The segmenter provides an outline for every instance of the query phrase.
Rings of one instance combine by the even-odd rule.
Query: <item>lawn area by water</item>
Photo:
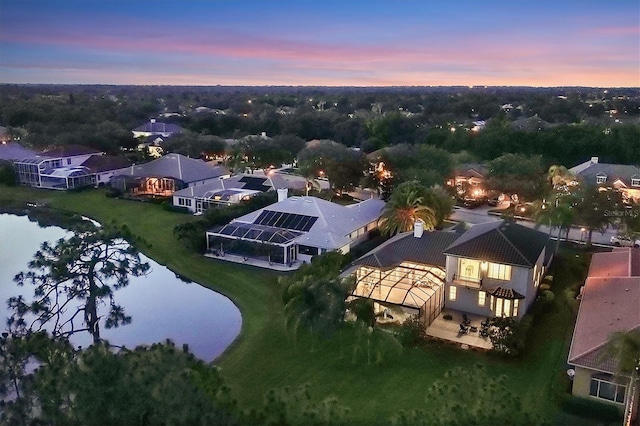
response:
[[[568,386],[566,375],[566,356],[573,323],[572,296],[567,290],[583,280],[585,263],[580,253],[566,253],[561,268],[556,268],[553,291],[556,295],[552,309],[533,325],[527,354],[519,360],[507,360],[473,351],[463,351],[446,344],[430,343],[423,348],[406,349],[400,354],[386,356],[380,365],[368,365],[366,357],[361,355],[354,359],[355,334],[349,327],[330,339],[321,340],[301,333],[296,339],[285,329],[280,288],[276,273],[210,259],[187,251],[171,234],[175,224],[196,219],[188,215],[169,212],[154,204],[106,198],[102,190],[68,193],[33,189],[0,187],[0,204],[38,201],[47,203],[52,207],[74,211],[102,222],[114,221],[127,225],[136,234],[145,238],[152,246],[143,250],[149,257],[188,278],[228,296],[240,309],[243,318],[241,335],[217,362],[241,405],[247,407],[261,402],[266,391],[271,388],[309,384],[312,396],[319,400],[329,396],[336,396],[341,404],[350,407],[354,421],[364,424],[382,424],[401,409],[421,408],[428,411],[428,404],[424,399],[425,389],[448,370],[459,365],[474,368],[477,363],[485,365],[491,374],[505,374],[514,390],[523,398],[525,405],[542,414],[551,421],[557,417],[561,398]]]

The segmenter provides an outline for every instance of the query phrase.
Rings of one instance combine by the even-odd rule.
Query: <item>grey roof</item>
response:
[[[291,197],[240,217],[231,222],[254,223],[264,210],[297,214],[318,218],[308,231],[297,238],[295,243],[333,250],[338,249],[348,244],[352,241],[349,234],[379,218],[385,203],[381,200],[372,198],[356,204],[345,206],[307,195],[306,197]]]
[[[384,243],[353,262],[354,265],[372,266],[381,269],[386,269],[394,267],[405,261],[413,262],[426,265],[446,267],[446,257],[443,252],[445,248],[451,245],[461,235],[455,232],[439,231],[426,231],[418,238],[414,236],[413,231],[396,235]]]
[[[25,148],[18,144],[14,142],[10,142],[8,143],[0,143],[0,160],[7,160],[11,161],[16,160],[21,160],[34,157],[37,155],[35,151]]]
[[[487,173],[487,168],[483,164],[477,163],[463,163],[458,166],[454,167],[454,174],[458,176],[473,177],[484,177]]]
[[[516,223],[502,220],[473,226],[444,251],[445,254],[455,256],[532,268],[546,246],[549,239],[548,234],[522,226]]]
[[[497,288],[487,289],[487,293],[488,293],[498,298],[509,299],[524,299],[525,296],[510,288],[496,287]]]
[[[597,180],[597,176],[606,176],[607,178],[606,183],[613,183],[617,180],[621,180],[626,186],[631,186],[631,178],[640,179],[640,168],[636,166],[632,165],[601,163],[595,163],[576,174],[588,184],[596,184]]]
[[[39,155],[50,158],[60,158],[77,156],[91,154],[98,154],[101,152],[96,149],[81,145],[66,145],[64,146],[56,147],[43,152]]]
[[[209,182],[205,184],[183,189],[174,193],[174,196],[189,197],[207,198],[207,194],[230,189],[242,189],[252,193],[256,191],[251,187],[247,187],[247,182],[242,180],[247,176],[254,177],[262,182],[260,192],[265,192],[276,189],[288,187],[288,182],[278,175],[268,176],[236,175],[225,179],[221,179]]]
[[[183,129],[179,126],[175,124],[170,123],[158,122],[157,121],[153,122],[150,121],[132,130],[135,132],[144,132],[153,134],[174,133],[180,133]]]
[[[216,178],[229,173],[226,168],[218,166],[210,166],[203,161],[198,159],[194,159],[178,154],[169,154],[147,163],[128,167],[120,171],[119,176],[150,177],[168,177],[180,180],[187,183]]]

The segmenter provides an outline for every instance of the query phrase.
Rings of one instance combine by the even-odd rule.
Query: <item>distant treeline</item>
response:
[[[541,154],[548,162],[570,166],[597,155],[602,161],[640,164],[640,89],[610,89],[573,87],[555,88],[506,87],[469,88],[463,87],[284,87],[108,86],[0,85],[0,124],[31,148],[42,148],[54,145],[83,144],[112,153],[137,145],[130,130],[153,118],[181,125],[188,134],[235,138],[265,132],[268,136],[295,135],[305,140],[330,139],[349,147],[357,147],[367,152],[403,143],[432,145],[454,153],[466,151],[481,160],[493,159],[505,153]]]

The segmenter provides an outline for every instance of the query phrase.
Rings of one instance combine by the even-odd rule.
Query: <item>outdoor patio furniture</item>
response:
[[[470,329],[471,332],[476,332],[478,331],[478,327],[476,326],[471,326]]]
[[[470,321],[468,317],[464,312],[463,315],[463,324],[466,326],[470,325]]]
[[[459,332],[457,333],[462,334],[467,334],[469,330],[469,326],[468,328],[465,324],[460,324]]]

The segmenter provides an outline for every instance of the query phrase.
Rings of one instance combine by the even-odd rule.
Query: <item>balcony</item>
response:
[[[473,277],[469,277],[461,276],[455,273],[453,276],[452,284],[456,286],[463,286],[465,287],[479,289],[483,287],[483,280]]]

